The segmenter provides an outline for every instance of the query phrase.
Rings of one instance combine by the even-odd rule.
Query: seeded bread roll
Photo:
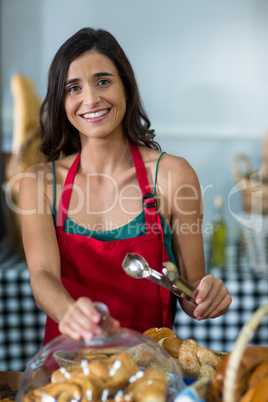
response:
[[[191,339],[187,339],[181,345],[179,350],[179,354],[178,358],[180,363],[183,370],[183,374],[188,377],[193,378],[197,378],[199,377],[200,369],[200,364],[198,359],[196,355],[197,350],[200,346],[199,345],[195,340]]]

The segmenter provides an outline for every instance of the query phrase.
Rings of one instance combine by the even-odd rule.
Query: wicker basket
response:
[[[235,385],[238,374],[241,359],[249,341],[265,316],[268,315],[268,303],[256,310],[250,320],[245,324],[240,332],[230,356],[226,369],[226,373],[224,385],[223,396],[223,402],[237,402],[238,398],[235,394]]]

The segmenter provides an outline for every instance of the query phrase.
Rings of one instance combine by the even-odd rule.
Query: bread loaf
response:
[[[34,131],[39,125],[39,114],[41,103],[41,101],[35,90],[33,80],[29,77],[27,77],[17,74],[12,77],[11,82],[11,91],[13,96],[14,102],[13,108],[14,120],[14,128],[12,148],[12,152],[16,154],[27,139],[28,135]]]
[[[249,386],[250,383],[255,386],[257,386],[257,381],[260,377],[260,370],[263,374],[263,369],[258,369],[258,366],[264,362],[268,361],[268,347],[256,345],[252,346],[248,346],[245,351],[242,357],[237,378],[234,387],[234,392],[237,397],[237,400],[241,399],[242,396],[246,398],[251,398],[253,394],[253,391],[250,391]],[[217,402],[222,401],[223,389],[228,361],[230,355],[226,355],[222,360],[212,380],[209,395],[208,402]],[[254,373],[255,370],[258,370],[255,374]],[[266,401],[261,399],[258,401]],[[252,401],[252,398],[247,400]],[[249,392],[247,396],[245,395]],[[263,366],[266,367],[266,364]],[[253,378],[251,379],[252,374]]]

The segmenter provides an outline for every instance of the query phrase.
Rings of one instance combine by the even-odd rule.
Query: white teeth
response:
[[[83,117],[87,119],[91,119],[102,116],[108,113],[108,112],[107,108],[106,110],[98,111],[100,112],[90,113],[84,114]]]

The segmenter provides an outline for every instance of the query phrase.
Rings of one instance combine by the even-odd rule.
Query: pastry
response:
[[[130,383],[127,390],[130,397],[132,397],[134,401],[141,402],[166,402],[166,395],[167,391],[168,381],[163,371],[159,369],[155,368],[149,368],[144,371],[142,376],[135,379],[134,381]]]
[[[180,338],[174,337],[173,336],[171,337],[163,338],[158,341],[159,345],[163,347],[166,351],[167,350],[170,355],[175,358],[178,358],[179,349],[181,345],[183,342]]]
[[[121,353],[105,358],[92,360],[89,362],[85,360],[81,360],[81,364],[72,365],[55,370],[51,376],[51,383],[31,391],[24,397],[24,402],[39,402],[51,398],[59,402],[82,401],[88,401],[101,402],[101,400],[123,402],[165,402],[168,384],[168,380],[164,372],[158,368],[148,368],[143,371],[137,365],[129,354],[125,353]]]
[[[162,328],[151,328],[145,331],[143,334],[149,337],[157,342],[161,339],[163,338],[172,337],[176,337],[176,335],[170,328],[164,327],[160,327]]]
[[[246,395],[250,381],[252,381],[252,385],[259,375],[257,371],[255,375],[255,379],[250,380],[251,376],[260,364],[268,360],[268,347],[256,345],[247,346],[241,359],[238,373],[235,380],[234,387],[234,391],[235,397],[238,401],[242,397],[246,397]],[[212,379],[211,387],[210,388],[208,402],[217,402],[222,401],[223,390],[225,378],[226,370],[230,354],[228,354],[222,358],[220,363]],[[254,392],[251,390],[250,394]]]
[[[188,340],[184,341],[180,347],[179,352],[178,358],[181,366],[183,370],[184,375],[191,378],[197,378],[199,377],[200,369],[200,364],[198,359],[196,355],[197,350],[199,347],[199,345],[195,340],[191,339],[186,339]]]

